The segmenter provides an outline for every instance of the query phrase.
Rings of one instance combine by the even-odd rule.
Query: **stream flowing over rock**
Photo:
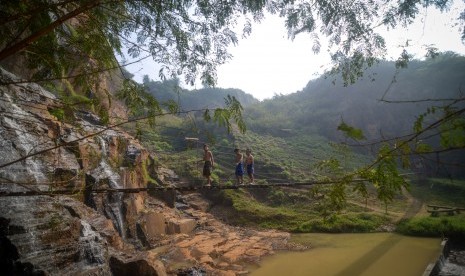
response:
[[[286,248],[289,234],[272,231],[257,231],[226,225],[207,212],[212,204],[199,194],[161,194],[155,197],[146,192],[136,193],[122,193],[113,189],[145,188],[150,179],[160,185],[175,185],[179,177],[168,168],[155,164],[154,155],[142,147],[137,140],[121,129],[115,128],[108,129],[100,123],[98,116],[86,111],[73,112],[73,123],[57,120],[51,109],[60,107],[60,102],[52,93],[33,83],[18,83],[0,87],[0,220],[0,271],[9,275],[232,275],[248,273],[246,263],[255,263],[263,256],[271,254],[276,250]],[[18,77],[0,67],[0,80],[5,83],[19,81]],[[35,191],[37,195],[27,196],[9,196],[10,193]],[[57,194],[45,195],[39,192],[55,192]],[[111,191],[95,193],[95,189]]]

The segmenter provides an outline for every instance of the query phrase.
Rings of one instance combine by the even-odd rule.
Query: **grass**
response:
[[[227,218],[229,222],[234,224],[261,227],[259,228],[277,229],[289,231],[293,231],[307,215],[297,210],[280,206],[275,207],[264,204],[254,199],[250,194],[245,191],[239,190],[240,191],[227,190],[220,193],[219,198],[224,197],[224,200],[230,205],[230,209],[226,211]]]
[[[253,195],[246,191],[238,191],[229,190],[220,192],[216,196],[215,201],[223,202],[224,211],[221,215],[230,223],[238,225],[242,225],[268,229],[277,229],[292,232],[328,232],[332,233],[353,232],[371,232],[376,231],[383,225],[390,222],[391,218],[382,214],[371,212],[354,212],[353,209],[360,210],[359,206],[349,206],[348,211],[329,215],[324,219],[321,212],[322,204],[316,200],[310,200],[305,196],[301,197],[301,202],[283,202],[279,205],[268,205],[264,196],[261,200],[256,199]],[[275,195],[277,191],[270,191],[269,195]]]
[[[411,186],[411,192],[414,197],[418,198],[427,204],[448,205],[460,207],[465,207],[464,199],[465,197],[465,180],[458,180],[435,178],[428,178],[426,179],[416,180]]]
[[[316,218],[308,221],[300,225],[298,229],[299,232],[314,232],[337,233],[366,232],[373,232],[378,230],[380,226],[384,224],[390,220],[386,217],[378,215],[366,213],[350,213],[348,214],[335,215],[326,219],[320,218]]]
[[[399,195],[388,206],[388,214],[384,214],[384,205],[376,199],[376,192],[372,186],[368,186],[369,197],[366,201],[359,193],[348,190],[354,188],[349,184],[346,196],[347,201],[345,209],[338,212],[327,210],[332,208],[322,199],[317,199],[315,195],[323,197],[327,191],[324,187],[319,188],[321,192],[313,194],[305,189],[276,189],[255,191],[235,190],[220,191],[216,193],[209,192],[206,196],[212,199],[223,217],[231,224],[277,229],[294,232],[371,232],[400,219],[411,204],[407,197]],[[216,144],[210,143],[215,157],[216,165],[212,176],[215,184],[227,185],[234,181],[232,148],[237,146],[241,148],[251,148],[255,157],[257,182],[264,183],[314,180],[326,175],[333,175],[317,169],[317,164],[331,156],[337,158],[343,171],[350,171],[371,161],[369,156],[354,153],[341,146],[330,145],[325,138],[317,135],[288,135],[282,136],[262,135],[249,131],[244,135],[218,135]],[[202,150],[195,148],[189,149],[182,138],[191,132],[175,135],[168,128],[160,131],[146,131],[143,141],[150,149],[159,151],[157,155],[159,163],[171,168],[183,179],[189,180],[193,184],[200,184],[206,181],[201,175],[202,163],[197,161],[201,159]],[[427,179],[411,185],[411,192],[413,196],[428,204],[455,205],[459,207],[465,197],[465,181],[453,181],[441,179]],[[461,229],[460,218],[421,218],[413,220],[402,220],[398,228],[399,232],[418,235],[442,235],[446,233],[455,233]],[[163,124],[182,127],[181,121],[167,121]],[[165,155],[162,151],[171,151]],[[206,140],[205,136],[199,139]]]
[[[416,236],[443,237],[465,239],[465,214],[460,214],[452,216],[445,214],[435,217],[427,216],[423,215],[407,219],[401,220],[397,226],[396,231],[402,234]],[[452,206],[457,207],[465,207],[463,199],[465,196],[465,180],[456,180],[436,178],[425,178],[413,182],[411,186],[411,192],[413,196],[421,200],[424,204]]]
[[[406,220],[402,220],[398,225],[396,231],[402,234],[415,236],[436,237],[445,237],[461,239],[461,240],[465,239],[465,215],[461,214],[461,215],[450,216],[434,217],[418,217]]]

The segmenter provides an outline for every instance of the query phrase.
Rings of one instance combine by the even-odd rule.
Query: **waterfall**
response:
[[[453,263],[446,259],[444,262],[442,267],[438,275],[441,276],[448,276],[461,275],[465,275],[465,268],[457,264]]]
[[[116,189],[123,188],[121,184],[121,178],[119,174],[110,166],[107,160],[108,159],[107,148],[107,143],[104,138],[99,136],[98,138],[99,140],[102,153],[102,157],[99,164],[98,168],[94,172],[94,176],[97,180],[101,180],[106,179],[110,188]],[[123,201],[123,192],[116,192],[114,193],[107,193],[107,197],[105,207],[105,212],[107,216],[111,218],[115,225],[122,238],[125,240],[126,236],[124,224],[124,220],[122,207]]]
[[[107,143],[103,137],[99,136],[98,137],[100,144],[102,155],[102,161],[106,160],[106,159],[108,156]]]
[[[9,94],[4,93],[4,97],[8,100],[8,105],[4,105],[3,108],[9,113],[15,115],[6,116],[2,116],[1,121],[3,121],[6,131],[2,131],[1,135],[5,142],[9,140],[12,142],[5,144],[2,143],[2,149],[0,149],[1,156],[0,159],[4,162],[14,160],[39,150],[38,146],[40,145],[41,141],[38,137],[31,132],[27,131],[24,125],[20,120],[26,118],[32,123],[41,124],[37,120],[19,106],[15,104],[13,100]],[[47,178],[43,172],[45,169],[42,163],[38,160],[34,158],[27,158],[21,163],[16,163],[1,171],[7,178],[14,181],[25,182],[32,181],[36,183],[41,183],[46,182]],[[37,185],[38,189],[47,189],[47,185]]]
[[[120,234],[123,239],[125,238],[124,223],[123,213],[122,209],[123,197],[123,192],[117,192],[115,193],[108,193],[108,197],[110,209],[113,218],[117,225],[118,230]],[[120,176],[112,170],[108,163],[104,160],[102,160],[100,165],[103,169],[106,176],[108,176],[109,186],[114,189],[123,188],[120,184],[121,182]]]
[[[82,260],[86,260],[90,264],[95,263],[100,264],[104,264],[105,262],[104,249],[102,248],[101,241],[103,240],[99,233],[95,232],[91,227],[90,224],[85,221],[81,220],[81,235],[79,241],[81,245],[80,248],[80,256]]]

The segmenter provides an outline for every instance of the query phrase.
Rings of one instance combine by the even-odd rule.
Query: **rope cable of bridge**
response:
[[[338,183],[341,181],[333,180],[329,180],[327,181],[319,181],[284,183],[263,184],[229,185],[214,185],[210,186],[204,185],[195,185],[175,187],[176,186],[158,186],[152,187],[130,188],[109,188],[93,189],[88,192],[95,193],[110,193],[114,192],[127,193],[135,193],[151,191],[185,191],[208,190],[213,190],[236,189],[242,188],[247,189],[259,189],[277,187],[309,186],[318,185],[328,185]],[[0,191],[0,197],[41,196],[73,195],[84,191],[83,190],[67,189],[59,189],[61,190],[41,191],[33,190],[12,192]],[[354,179],[349,182],[364,182],[364,179]]]
[[[129,193],[136,193],[149,191],[184,190],[189,191],[207,189],[217,189],[262,188],[279,187],[302,186],[310,186],[320,184],[332,184],[339,183],[340,180],[296,182],[285,182],[289,179],[262,177],[268,175],[284,174],[284,172],[278,172],[276,173],[267,173],[253,174],[263,178],[263,180],[284,181],[282,182],[265,184],[243,185],[224,185],[202,186],[194,185],[178,187],[172,186],[161,186],[138,188],[117,188],[119,189],[109,188],[93,189],[89,192],[96,193],[116,192]],[[58,190],[54,190],[44,191],[36,190],[18,191],[14,192],[10,191],[0,191],[0,197],[15,196],[38,196],[43,195],[47,196],[64,195],[71,195],[82,192],[84,190],[68,189],[62,189]],[[233,164],[233,159],[226,161],[224,155],[234,156],[234,153],[215,149],[214,154],[223,154],[215,157],[215,159],[220,160],[219,164],[225,167],[225,168]],[[181,159],[171,161],[178,165],[175,167],[180,167],[183,165],[187,165],[188,162],[183,163]],[[234,149],[234,147],[215,145],[211,149],[219,148]],[[173,154],[180,153],[175,151],[155,151],[159,153]],[[362,182],[367,180],[361,179],[354,179],[349,182]],[[3,182],[0,184],[18,184],[13,182]],[[193,151],[199,150],[199,147],[187,149]],[[231,173],[227,179],[229,180],[234,173]],[[205,143],[198,139],[197,143]],[[273,138],[266,142],[273,142]],[[192,161],[191,163],[198,162],[200,161]],[[168,126],[159,126],[163,128]],[[163,162],[171,162],[167,160]],[[222,164],[224,162],[229,165]],[[37,185],[41,183],[34,183]],[[186,150],[180,152],[186,152]]]

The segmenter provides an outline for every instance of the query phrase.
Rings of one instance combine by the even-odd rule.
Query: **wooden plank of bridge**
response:
[[[91,193],[114,193],[118,192],[127,193],[137,193],[151,191],[172,191],[176,190],[181,191],[213,190],[238,189],[259,189],[276,187],[297,186],[310,186],[315,184],[313,183],[280,183],[276,184],[265,184],[243,185],[224,185],[202,186],[197,186],[193,185],[189,186],[182,186],[178,187],[174,186],[158,186],[154,187],[134,188],[120,188],[116,189],[112,188],[98,189],[92,189]],[[49,191],[27,190],[29,191],[14,192],[10,192],[4,191],[0,192],[0,197],[9,197],[32,196],[46,195],[47,196],[66,195],[70,195],[75,194],[81,192],[78,190],[55,190]]]

